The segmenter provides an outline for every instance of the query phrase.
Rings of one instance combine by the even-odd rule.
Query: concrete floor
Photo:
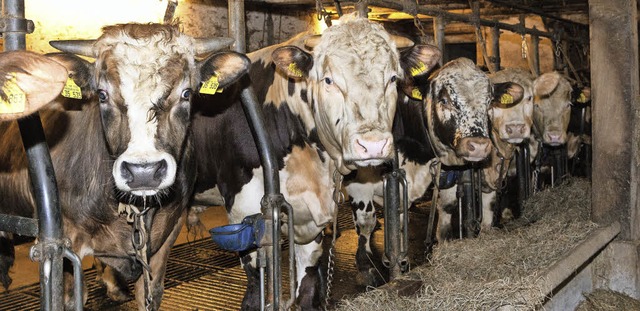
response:
[[[10,275],[13,280],[9,290],[23,286],[39,282],[38,263],[30,260],[29,255],[30,250],[34,243],[26,243],[15,246],[15,262],[13,267],[10,271]],[[215,206],[210,208],[200,215],[200,218],[206,228],[224,225],[228,223],[225,209],[221,206]],[[183,227],[176,241],[175,245],[183,244],[194,239],[193,235],[189,236],[185,225]],[[83,269],[91,268],[93,264],[93,256],[88,256],[83,259]],[[4,287],[0,286],[0,294],[5,292]],[[198,240],[206,236],[196,237]],[[202,233],[209,235],[206,231]]]

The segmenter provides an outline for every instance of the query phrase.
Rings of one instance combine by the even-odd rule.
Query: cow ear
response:
[[[523,99],[524,91],[523,87],[517,83],[509,82],[502,83],[498,83],[494,84],[493,89],[494,96],[492,100],[492,106],[497,107],[504,108],[508,108],[519,103]]]
[[[534,95],[542,97],[548,96],[555,90],[559,83],[561,77],[559,73],[555,72],[551,72],[543,74],[534,80],[533,87]]]
[[[66,68],[68,74],[68,78],[65,84],[65,89],[62,93],[63,97],[78,99],[87,98],[93,95],[94,89],[93,85],[94,81],[92,78],[93,76],[93,64],[90,62],[74,54],[68,53],[51,53],[46,55],[47,57],[56,61]],[[70,94],[74,90],[70,89],[76,87],[79,89],[80,94]]]
[[[591,92],[590,87],[584,87],[582,88],[575,88],[572,93],[572,102],[574,102],[580,104],[584,104],[588,103],[591,99]]]
[[[428,74],[438,63],[442,55],[441,51],[437,47],[430,45],[416,45],[401,54],[401,66],[405,73],[411,77],[415,77]]]
[[[285,73],[288,77],[295,78],[299,78],[308,77],[309,72],[313,65],[313,60],[312,55],[294,46],[285,46],[276,49],[272,54],[273,61],[277,67]]]
[[[42,55],[31,52],[20,51],[0,53],[0,70],[3,74],[0,78],[0,120],[5,121],[20,118],[28,115],[38,110],[55,99],[60,93],[67,79],[67,71],[62,65]]]
[[[210,56],[200,64],[200,77],[203,85],[200,91],[206,86],[209,89],[214,88],[213,93],[235,82],[248,71],[251,63],[246,55],[235,52],[228,51],[216,53]]]

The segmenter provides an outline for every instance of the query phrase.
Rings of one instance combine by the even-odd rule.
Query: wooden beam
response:
[[[589,10],[591,41],[590,47],[593,119],[593,136],[592,219],[598,223],[607,224],[618,220],[622,225],[621,238],[629,240],[640,240],[640,204],[638,197],[640,153],[640,125],[639,82],[637,13],[636,0],[589,0]]]

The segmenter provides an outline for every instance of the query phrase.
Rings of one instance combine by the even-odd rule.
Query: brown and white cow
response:
[[[64,236],[70,240],[72,249],[81,257],[92,255],[105,265],[103,279],[110,297],[120,299],[128,297],[128,289],[119,287],[123,280],[137,280],[135,289],[139,310],[145,310],[145,286],[142,263],[136,257],[132,243],[133,225],[127,220],[129,211],[151,208],[144,217],[151,226],[147,236],[147,251],[151,277],[148,309],[158,311],[163,293],[164,276],[169,252],[183,223],[191,196],[196,172],[191,133],[191,95],[201,81],[206,81],[215,73],[221,88],[232,83],[248,69],[249,61],[245,56],[232,52],[215,53],[200,61],[195,60],[231,44],[229,39],[194,39],[180,32],[177,25],[143,24],[125,24],[105,27],[102,36],[96,40],[51,42],[60,50],[95,58],[95,63],[90,63],[72,54],[56,54],[49,56],[64,66],[79,86],[84,86],[82,110],[68,111],[59,107],[41,112],[57,178],[64,225]],[[33,203],[17,127],[13,124],[3,123],[1,133],[0,203],[1,211],[26,216],[33,216]],[[72,308],[73,300],[66,296],[67,308]]]
[[[270,136],[278,163],[281,191],[294,210],[294,236],[297,267],[298,295],[297,303],[302,310],[321,310],[321,282],[318,260],[322,254],[322,232],[326,224],[333,220],[335,209],[332,197],[334,171],[345,174],[361,166],[377,165],[393,156],[394,145],[391,130],[398,94],[397,83],[409,77],[411,67],[420,74],[434,66],[438,59],[433,57],[434,47],[417,44],[401,55],[393,38],[378,24],[354,15],[345,15],[339,24],[328,28],[320,37],[298,36],[282,44],[266,48],[249,54],[253,63],[250,73],[251,83],[264,112],[266,129]],[[209,109],[205,106],[197,112],[193,125],[200,174],[196,186],[196,197],[201,203],[207,193],[217,187],[227,209],[230,223],[239,223],[245,216],[260,213],[260,202],[264,192],[263,175],[258,153],[236,91],[230,88],[218,96],[229,98],[231,104],[225,109]],[[259,279],[254,253],[242,254],[242,262],[249,280],[242,309],[259,309]]]
[[[487,75],[483,72],[469,59],[461,58],[449,62],[437,71],[433,72],[427,80],[403,86],[407,94],[415,94],[414,87],[418,88],[424,96],[424,100],[417,100],[404,96],[400,100],[394,123],[394,138],[397,146],[400,166],[406,173],[409,203],[421,198],[432,183],[434,171],[431,164],[437,161],[449,166],[458,166],[483,161],[490,153],[492,149],[489,137],[489,122],[487,112],[494,95],[499,97],[510,89],[503,84],[492,85]],[[355,222],[359,237],[358,249],[356,257],[364,283],[375,284],[375,271],[369,264],[367,257],[371,257],[370,238],[376,223],[373,202],[381,204],[383,191],[380,173],[381,169],[359,169],[356,178],[346,186],[347,193],[351,196]],[[439,207],[439,226],[444,236],[449,226],[448,213]]]

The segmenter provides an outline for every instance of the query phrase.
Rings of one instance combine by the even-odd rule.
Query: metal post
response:
[[[447,56],[445,52],[445,37],[444,30],[445,32],[446,21],[441,16],[436,16],[433,20],[434,26],[433,24],[434,32],[434,40],[438,48],[442,52],[442,56],[439,61],[439,63],[442,67],[445,61],[448,61]]]
[[[385,262],[388,262],[389,273],[390,281],[401,275],[400,259],[400,215],[399,208],[400,204],[399,175],[399,169],[397,156],[392,160],[392,171],[384,176],[384,220]],[[406,218],[408,215],[404,215]]]
[[[524,143],[520,145],[520,148],[516,152],[516,163],[518,178],[518,203],[521,207],[523,203],[530,195],[530,167],[528,159],[529,157],[528,143]]]
[[[497,27],[493,27],[492,30],[492,52],[493,54],[492,59],[495,72],[499,71],[500,69],[500,64],[501,60],[500,55],[500,29]]]
[[[20,131],[28,160],[28,171],[32,186],[38,217],[39,230],[38,241],[39,248],[34,248],[40,263],[41,304],[41,310],[62,310],[64,306],[63,267],[63,254],[64,246],[62,238],[62,215],[60,209],[56,180],[54,171],[39,115],[37,113],[32,116],[18,121]],[[3,15],[5,29],[3,33],[5,51],[26,49],[26,34],[30,24],[25,18],[25,9],[24,0],[3,0],[4,10]]]
[[[267,300],[272,310],[279,310],[281,297],[280,290],[281,279],[280,266],[281,241],[280,222],[280,208],[284,200],[280,194],[278,166],[269,137],[265,130],[262,108],[255,95],[250,85],[241,91],[241,100],[245,114],[249,122],[261,159],[261,164],[263,169],[265,192],[262,202],[262,211],[266,219],[271,219],[272,229],[272,248],[271,257],[266,260],[269,262],[268,267],[267,279],[271,281],[267,283],[267,290],[269,294]],[[245,13],[243,0],[229,0],[228,5],[229,35],[236,40],[233,49],[238,52],[246,53]],[[291,263],[296,259],[290,258]],[[289,215],[290,219],[294,215]]]
[[[355,9],[359,14],[361,17],[368,18],[368,11],[369,13],[368,5],[368,1],[366,0],[359,0],[359,1],[355,3]]]
[[[462,219],[462,223],[464,227],[462,231],[463,233],[463,237],[471,238],[475,236],[475,214],[476,214],[475,210],[476,204],[474,187],[473,168],[468,168],[463,171],[460,180],[460,184],[462,187],[463,194],[462,201],[462,214],[458,216]]]

